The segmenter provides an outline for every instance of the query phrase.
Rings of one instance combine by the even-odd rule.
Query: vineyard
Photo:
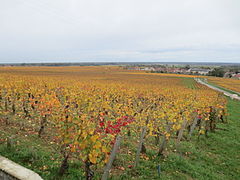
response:
[[[132,177],[137,176],[140,180],[141,168],[147,168],[149,162],[157,162],[157,177],[161,175],[161,163],[172,152],[182,153],[182,144],[193,141],[201,141],[218,129],[218,124],[227,123],[227,99],[221,94],[195,82],[190,76],[183,77],[179,76],[155,75],[127,71],[119,67],[104,66],[102,67],[1,67],[0,72],[0,119],[1,131],[0,144],[7,144],[7,149],[18,151],[18,145],[22,143],[17,137],[22,136],[36,142],[34,149],[43,149],[54,154],[47,160],[52,162],[52,166],[58,177],[74,179],[99,179],[116,178],[130,179],[129,174],[124,176],[124,171],[131,171]],[[44,166],[37,170],[45,178],[52,179],[49,167]],[[79,170],[78,177],[71,176],[71,166]],[[29,168],[35,169],[29,160],[26,160]],[[43,144],[44,148],[39,146]]]
[[[231,90],[235,92],[240,93],[240,80],[227,78],[222,78],[212,77],[208,77],[209,82],[217,85],[224,88]]]

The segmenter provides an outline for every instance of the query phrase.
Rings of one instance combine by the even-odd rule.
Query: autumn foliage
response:
[[[87,171],[91,176],[90,167],[97,164],[102,167],[107,163],[115,140],[118,135],[125,136],[133,136],[137,141],[143,128],[147,131],[143,138],[146,140],[152,137],[159,138],[166,143],[171,139],[175,142],[176,136],[179,142],[182,138],[181,134],[188,134],[192,135],[193,131],[198,135],[205,134],[215,129],[218,122],[223,122],[226,114],[225,106],[226,102],[225,98],[219,93],[198,84],[194,84],[194,88],[189,88],[184,85],[184,78],[153,75],[138,74],[127,71],[117,67],[61,67],[57,68],[53,67],[26,67],[12,68],[1,68],[0,85],[0,109],[1,123],[5,123],[9,127],[14,124],[24,129],[29,129],[48,141],[58,146],[63,157],[63,168],[68,166],[65,164],[68,158],[73,158],[82,161],[86,166]]]

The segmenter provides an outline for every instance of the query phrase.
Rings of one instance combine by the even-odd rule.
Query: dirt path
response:
[[[197,82],[206,86],[217,91],[224,93],[224,95],[231,97],[229,98],[240,100],[240,97],[236,94],[231,93],[224,90],[220,89],[205,82],[198,78],[195,78],[195,79]]]

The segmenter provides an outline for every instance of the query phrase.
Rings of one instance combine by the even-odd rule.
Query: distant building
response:
[[[170,67],[164,66],[166,67],[152,66],[136,66],[134,67],[128,67],[129,70],[133,70],[146,71],[155,72],[166,73],[183,74],[193,74],[206,75],[211,71],[212,71],[211,69],[197,68],[190,68],[188,69],[180,67]]]
[[[162,72],[166,72],[166,68],[161,67],[157,67],[156,66],[155,71]]]
[[[237,79],[239,79],[240,81],[240,73],[233,75],[232,78]]]
[[[149,71],[154,71],[156,70],[152,67],[141,67],[140,70]]]
[[[226,78],[231,78],[236,75],[234,74],[236,73],[230,72],[226,72],[223,77]]]
[[[190,73],[195,74],[206,75],[212,70],[208,69],[196,68],[191,68],[187,71]]]

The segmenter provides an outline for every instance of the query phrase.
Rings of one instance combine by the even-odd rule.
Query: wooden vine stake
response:
[[[190,128],[188,139],[189,140],[190,140],[193,132],[197,124],[198,120],[198,118],[196,117],[193,122]]]
[[[61,166],[59,170],[59,174],[60,176],[64,175],[66,171],[67,171],[69,167],[68,162],[69,154],[64,154],[64,159],[62,161]]]
[[[187,120],[184,118],[181,129],[179,131],[176,144],[176,147],[178,150],[180,142],[183,136],[183,133],[185,128],[187,124]]]
[[[111,168],[113,162],[116,156],[117,152],[118,148],[119,150],[121,140],[122,138],[119,134],[116,138],[116,139],[112,152],[111,152],[109,160],[104,170],[104,172],[102,176],[101,180],[107,180],[108,176],[109,176],[109,172]]]
[[[7,148],[10,149],[11,149],[14,143],[14,138],[16,137],[12,136],[9,136],[11,137],[7,137]]]
[[[44,131],[44,129],[47,123],[47,116],[46,115],[42,117],[41,120],[40,124],[40,128],[38,132],[38,137],[40,138],[42,135]]]
[[[136,156],[134,167],[136,168],[139,162],[141,150],[142,150],[142,146],[144,141],[144,139],[146,132],[146,127],[143,127],[142,130],[140,137],[140,141],[139,142],[137,151]]]
[[[163,152],[167,144],[168,139],[166,135],[163,135],[162,139],[162,143],[161,141],[159,148],[158,155],[159,156],[163,155]],[[169,133],[170,131],[170,127],[167,121],[166,124],[166,132]]]

